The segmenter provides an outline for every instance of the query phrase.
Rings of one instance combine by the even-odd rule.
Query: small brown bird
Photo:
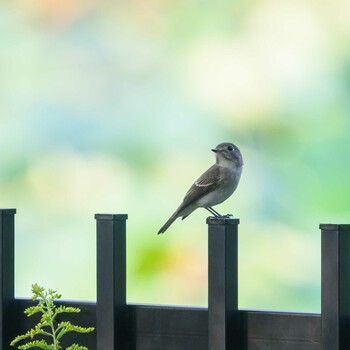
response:
[[[158,232],[158,234],[164,233],[175,220],[179,217],[185,218],[198,208],[202,207],[206,209],[212,214],[217,217],[222,216],[211,207],[221,203],[231,196],[236,189],[238,185],[242,171],[243,165],[243,161],[241,153],[237,146],[231,143],[221,143],[211,150],[216,154],[216,163],[198,178],[188,191],[185,196],[182,203],[174,213]]]

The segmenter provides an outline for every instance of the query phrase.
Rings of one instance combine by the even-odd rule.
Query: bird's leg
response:
[[[233,218],[233,215],[231,214],[221,215],[211,207],[207,207],[204,209],[206,209],[212,214],[216,217],[229,218]]]
[[[211,207],[207,207],[204,209],[206,209],[212,214],[216,217],[221,217],[221,215]]]

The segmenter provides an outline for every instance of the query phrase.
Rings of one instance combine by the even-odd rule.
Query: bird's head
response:
[[[211,150],[216,153],[216,158],[217,164],[222,164],[229,162],[234,162],[236,166],[241,166],[243,165],[243,161],[241,153],[237,146],[231,143],[221,143]]]

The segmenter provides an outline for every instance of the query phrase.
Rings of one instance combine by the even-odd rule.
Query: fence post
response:
[[[238,229],[239,219],[210,217],[207,219],[208,229],[208,249],[209,253],[208,260],[208,336],[209,350],[235,350],[242,349],[243,334],[243,330],[240,323],[238,308]]]
[[[126,337],[122,327],[125,322],[126,298],[126,226],[127,214],[96,214],[95,217],[97,221],[97,292],[96,315],[97,349],[110,350],[124,350],[126,345]]]
[[[350,250],[350,225],[320,224],[321,234],[321,306],[322,328],[322,350],[345,350],[350,348]]]
[[[10,341],[12,340],[12,318],[11,309],[14,299],[14,216],[17,210],[13,209],[0,209],[0,285],[0,350],[8,349]]]

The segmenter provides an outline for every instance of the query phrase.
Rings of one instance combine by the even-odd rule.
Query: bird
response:
[[[216,163],[208,169],[195,181],[186,194],[183,201],[166,223],[160,229],[158,234],[163,234],[178,217],[182,217],[182,221],[194,211],[199,208],[206,208],[210,213],[216,217],[223,217],[216,211],[212,207],[223,202],[233,194],[239,183],[243,167],[243,159],[240,151],[238,147],[232,143],[224,142],[219,144],[211,150],[215,153],[216,159]]]

